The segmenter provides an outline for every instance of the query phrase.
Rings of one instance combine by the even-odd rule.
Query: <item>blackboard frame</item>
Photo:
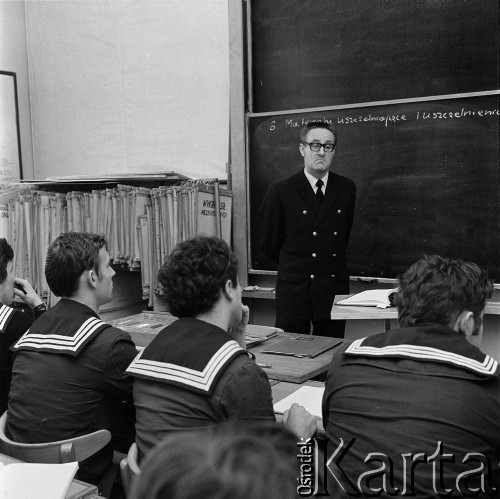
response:
[[[351,105],[344,105],[316,108],[296,110],[290,110],[279,112],[255,113],[247,113],[246,126],[247,141],[246,168],[246,175],[249,180],[247,187],[247,209],[249,221],[247,229],[248,273],[251,274],[274,275],[277,271],[266,268],[260,268],[253,265],[255,260],[255,233],[252,238],[252,219],[255,218],[255,206],[252,206],[252,194],[251,190],[252,178],[252,134],[250,128],[250,123],[255,119],[270,117],[285,117],[289,115],[296,116],[300,114],[323,113],[342,110],[351,110],[402,105],[447,102],[453,102],[459,99],[465,99],[477,97],[499,96],[500,90],[493,90],[482,92],[474,92],[458,94],[394,100],[395,101],[383,101],[364,103],[358,103]],[[364,280],[372,282],[395,282],[396,275],[392,276],[376,275],[368,275],[362,272],[362,275],[353,275],[350,279],[355,279]],[[495,275],[495,279],[500,282],[499,275]],[[299,128],[293,132],[298,136]],[[333,170],[335,171],[335,160],[334,158]],[[497,150],[498,148],[498,137],[497,139]],[[455,255],[449,255],[455,257],[460,257]]]

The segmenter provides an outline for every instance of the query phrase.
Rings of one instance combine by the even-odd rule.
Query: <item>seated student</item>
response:
[[[54,294],[63,298],[36,321],[27,333],[12,347],[15,352],[6,431],[14,441],[29,443],[47,442],[75,437],[101,429],[111,429],[108,411],[123,400],[132,401],[132,380],[124,371],[138,352],[129,334],[102,322],[98,315],[99,306],[112,300],[114,270],[110,266],[110,259],[104,238],[97,235],[70,232],[61,235],[49,246],[45,269],[46,280]],[[111,443],[103,449],[80,464],[77,478],[97,485],[112,461],[113,451]]]
[[[24,334],[36,318],[45,311],[45,304],[27,281],[14,276],[13,271],[13,261],[14,255],[13,250],[5,238],[0,238],[0,366],[0,415],[7,410],[7,404],[11,378],[12,362],[12,353],[8,348]],[[31,314],[20,309],[15,309],[10,306],[16,296],[33,309]]]
[[[327,379],[323,403],[323,423],[331,444],[329,456],[335,453],[336,457],[330,462],[329,492],[335,497],[379,495],[383,497],[403,496],[432,497],[449,495],[491,497],[494,487],[499,488],[500,430],[500,387],[498,362],[475,346],[481,342],[482,323],[486,301],[492,296],[493,286],[486,273],[475,264],[436,256],[427,256],[410,267],[400,280],[396,303],[401,328],[354,341],[335,349]]]
[[[187,499],[196,498],[225,499],[289,499],[297,496],[297,479],[300,473],[297,456],[297,441],[295,436],[278,423],[247,425],[221,423],[203,431],[179,432],[170,435],[160,442],[146,457],[141,468],[141,473],[133,483],[130,499]]]
[[[134,401],[136,408],[136,440],[141,458],[163,437],[173,431],[195,429],[231,419],[254,422],[274,420],[271,390],[267,375],[245,351],[245,332],[249,311],[241,302],[241,290],[237,277],[237,262],[227,243],[215,237],[198,236],[177,245],[159,272],[159,277],[170,312],[180,318],[161,331],[130,365],[127,372],[134,376]],[[316,429],[316,418],[299,406],[292,409],[287,425],[299,436],[310,437]]]

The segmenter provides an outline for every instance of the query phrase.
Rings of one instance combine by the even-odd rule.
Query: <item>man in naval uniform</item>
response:
[[[426,257],[416,263],[401,277],[396,301],[400,328],[344,344],[334,351],[326,383],[323,404],[323,422],[329,441],[330,472],[329,491],[332,497],[393,497],[398,496],[425,497],[452,496],[497,497],[500,485],[500,386],[498,362],[477,347],[481,341],[486,300],[492,296],[493,286],[486,273],[475,264],[433,255]]]
[[[164,436],[176,431],[198,429],[227,420],[236,420],[249,423],[256,422],[275,421],[270,385],[267,375],[245,351],[245,330],[248,319],[248,307],[241,305],[241,290],[237,277],[237,262],[228,245],[220,238],[200,236],[178,243],[158,274],[170,312],[180,318],[160,332],[129,366],[127,372],[134,376],[134,400],[136,408],[136,439],[141,459]],[[285,425],[298,436],[309,437],[315,433],[317,419],[296,403],[284,417]]]
[[[7,409],[7,404],[11,378],[12,362],[12,353],[8,348],[26,332],[36,318],[45,311],[45,304],[31,286],[28,281],[14,276],[13,271],[13,260],[14,254],[12,248],[4,238],[0,238],[0,415]],[[19,298],[33,310],[27,310],[10,307],[15,296]]]
[[[333,160],[337,139],[336,131],[326,122],[309,122],[301,131],[299,149],[304,159],[304,170],[294,175],[271,185],[264,198],[260,211],[262,227],[260,249],[277,266],[276,301],[276,326],[290,332],[309,334],[312,325],[312,332],[317,335],[343,337],[346,321],[331,321],[330,314],[335,294],[345,294],[349,292],[349,277],[345,254],[353,221],[356,191],[354,182],[329,170]]]
[[[124,372],[137,353],[129,334],[104,323],[98,316],[98,308],[112,299],[114,269],[110,267],[110,259],[105,240],[99,235],[69,232],[61,235],[49,246],[45,268],[46,280],[53,293],[62,298],[57,304],[40,317],[12,348],[15,352],[6,431],[14,441],[29,443],[55,441],[79,436],[101,429],[112,429],[109,413],[125,399],[132,403],[132,379]],[[108,476],[113,453],[112,443],[80,464],[77,477],[87,482],[101,485],[100,480]]]

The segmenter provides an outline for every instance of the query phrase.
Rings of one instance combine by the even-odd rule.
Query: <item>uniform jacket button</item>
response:
[[[303,210],[303,214],[306,215],[307,214],[307,210]]]
[[[335,253],[331,256],[335,257],[338,255]]]
[[[312,257],[315,258],[317,256],[316,253],[312,253]]]
[[[312,234],[313,236],[317,236],[317,232],[315,230]]]
[[[336,235],[339,233],[335,232],[333,234],[334,236],[338,236]]]
[[[310,275],[310,279],[314,279],[316,277],[314,275]]]
[[[338,212],[336,213],[341,214],[342,211],[340,209],[336,211]]]

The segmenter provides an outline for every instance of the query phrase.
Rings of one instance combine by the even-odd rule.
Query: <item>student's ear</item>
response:
[[[231,300],[234,298],[234,293],[235,289],[230,279],[228,279],[225,284],[223,291],[224,296],[228,299]]]
[[[462,332],[466,338],[470,338],[475,330],[475,322],[473,313],[470,311],[464,311],[457,317],[454,329],[457,331]]]
[[[300,153],[302,156],[303,158],[305,155],[305,147],[303,143],[299,143],[299,149]]]
[[[91,288],[96,288],[98,281],[98,279],[96,273],[94,269],[90,269],[87,274],[87,282]]]

